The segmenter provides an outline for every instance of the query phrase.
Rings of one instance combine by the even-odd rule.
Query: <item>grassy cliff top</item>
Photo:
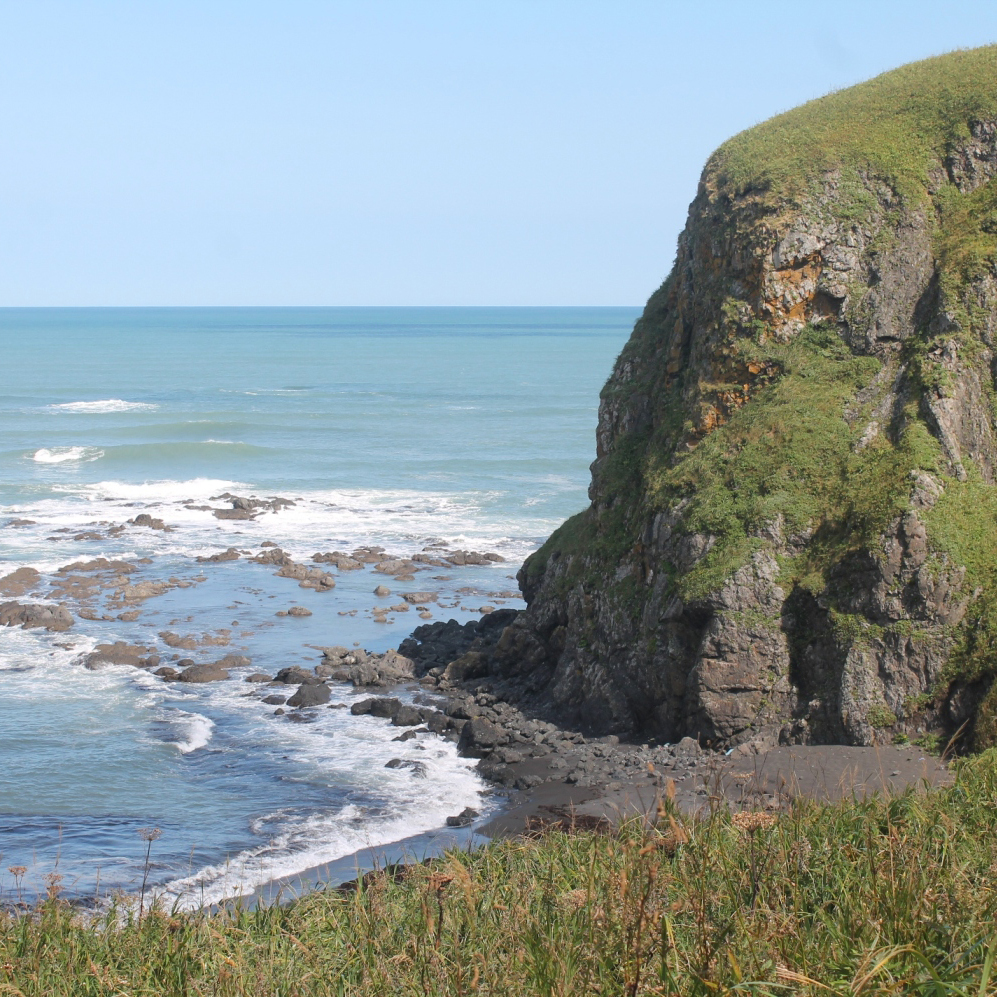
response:
[[[954,144],[969,137],[969,121],[997,119],[997,44],[970,50],[963,50],[903,66],[855,86],[809,102],[744,131],[725,142],[710,158],[706,172],[714,177],[722,193],[736,196],[751,191],[766,191],[776,197],[802,194],[813,180],[837,167],[845,174],[867,170],[887,180],[907,201],[919,201],[926,192],[928,169]]]

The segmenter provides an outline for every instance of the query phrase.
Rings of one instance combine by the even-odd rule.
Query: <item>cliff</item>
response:
[[[674,741],[688,734],[715,745],[773,741],[868,744],[961,727],[978,747],[997,740],[997,439],[995,399],[997,309],[997,46],[918,62],[780,115],[727,141],[706,164],[669,277],[650,298],[602,393],[589,508],[562,525],[520,571],[528,610],[500,639],[492,668],[520,681],[595,732],[643,733]]]

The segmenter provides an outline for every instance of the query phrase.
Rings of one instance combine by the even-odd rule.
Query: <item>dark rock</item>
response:
[[[461,754],[470,757],[481,757],[508,739],[508,733],[492,722],[482,717],[476,717],[469,720],[462,729],[458,743],[458,748]]]
[[[179,681],[187,683],[204,683],[225,680],[230,678],[229,672],[216,663],[204,663],[188,666],[179,676]]]
[[[297,691],[287,701],[287,705],[296,708],[323,705],[329,702],[331,698],[331,692],[328,686],[322,684],[318,685],[312,684],[302,684]]]
[[[416,731],[410,729],[405,731],[401,734],[391,739],[394,741],[403,742],[412,739],[416,737]]]
[[[225,551],[208,556],[198,556],[195,560],[200,563],[218,563],[236,560],[240,558],[240,552],[234,548],[230,547]]]
[[[242,509],[215,509],[213,512],[214,517],[223,520],[251,520],[255,518],[250,511]]]
[[[73,616],[64,605],[24,604],[12,601],[0,604],[0,625],[9,626],[19,626],[23,629],[41,627],[52,632],[62,632],[73,626],[74,622]]]
[[[36,569],[28,567],[22,567],[0,578],[0,595],[11,597],[18,597],[25,594],[40,584],[41,576]]]
[[[458,815],[446,817],[446,825],[450,827],[462,827],[470,825],[474,820],[480,816],[479,812],[468,806]]]
[[[312,611],[304,607],[294,606],[288,610],[286,615],[290,617],[308,617],[312,615]]]
[[[394,769],[401,768],[409,768],[414,778],[426,778],[428,771],[426,764],[420,761],[410,760],[406,760],[395,758],[386,763],[385,767]]]
[[[160,519],[154,518],[148,514],[142,513],[127,522],[132,525],[147,527],[154,530],[172,532],[172,528],[168,526]]]
[[[246,677],[244,681],[251,683],[261,683],[274,681],[273,678],[265,673],[259,672],[255,672]]]
[[[138,645],[131,645],[120,641],[113,644],[100,644],[91,652],[84,657],[83,662],[86,668],[94,671],[103,665],[130,665],[134,667],[150,667],[159,663],[159,655],[150,655],[150,648]]]
[[[279,695],[271,695],[264,698],[262,702],[269,705],[283,705],[287,702],[287,698]]]
[[[244,655],[226,654],[215,663],[219,666],[225,668],[248,667],[251,663],[251,658]]]
[[[391,722],[394,726],[405,727],[417,726],[423,724],[423,713],[419,709],[403,704],[393,714],[391,718]]]
[[[368,714],[378,717],[390,719],[396,715],[403,705],[397,698],[379,697],[372,697],[353,704],[350,711],[354,715],[363,715]]]
[[[297,685],[308,684],[316,685],[320,683],[322,679],[315,675],[298,666],[290,666],[279,670],[275,676],[274,681],[286,684],[293,684]]]
[[[162,666],[155,671],[156,675],[161,677],[165,680],[169,681],[178,679],[181,673],[172,667],[166,666]]]

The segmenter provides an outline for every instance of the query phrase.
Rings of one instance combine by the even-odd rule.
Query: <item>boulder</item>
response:
[[[385,768],[397,769],[404,768],[410,769],[411,773],[414,778],[426,778],[428,771],[426,764],[420,761],[394,758],[386,763]]]
[[[179,681],[187,683],[204,683],[225,680],[230,678],[229,672],[217,663],[203,663],[189,666],[179,675]]]
[[[0,604],[0,625],[9,626],[19,626],[23,629],[42,627],[52,632],[62,632],[73,626],[74,622],[73,616],[65,606],[45,604],[24,604],[14,601],[10,601]]]
[[[287,610],[287,616],[300,618],[305,617],[313,616],[312,611],[304,607],[298,606],[293,606]]]
[[[83,657],[83,665],[90,670],[95,670],[104,665],[130,665],[134,667],[151,667],[159,663],[159,655],[150,654],[150,649],[144,646],[128,644],[120,641],[112,644],[100,644],[91,652]]]
[[[298,685],[305,684],[317,685],[322,681],[319,677],[297,666],[291,666],[281,669],[275,676],[274,681],[285,684],[294,684]]]
[[[418,591],[416,592],[402,592],[402,598],[408,603],[414,605],[423,605],[437,601],[439,593],[426,591]]]
[[[483,757],[489,753],[497,746],[506,742],[509,736],[507,732],[491,721],[483,717],[478,716],[469,720],[462,729],[458,743],[458,749],[461,754],[470,757]]]
[[[287,705],[294,708],[302,708],[323,705],[329,702],[331,698],[330,688],[324,684],[317,684],[307,683],[299,686],[298,690],[287,700]]]
[[[0,595],[11,597],[21,596],[37,586],[41,580],[41,575],[36,569],[29,567],[22,567],[0,578]]]
[[[153,517],[148,514],[142,513],[127,522],[131,525],[147,527],[154,530],[167,531],[172,531],[172,528],[166,525],[163,520]]]
[[[200,563],[218,563],[236,560],[240,558],[240,552],[234,548],[230,547],[224,551],[208,556],[198,556],[195,560]]]
[[[354,715],[370,715],[383,718],[390,719],[401,709],[402,705],[399,699],[386,697],[371,697],[353,704],[350,711]]]
[[[251,664],[251,658],[245,655],[227,654],[215,662],[219,667],[229,668],[246,667]]]
[[[481,677],[488,674],[490,660],[487,654],[477,651],[468,651],[447,665],[443,675],[449,682],[457,682],[472,678]]]
[[[418,709],[408,705],[402,704],[391,718],[392,725],[402,727],[412,727],[420,725],[424,722],[422,712]]]
[[[213,512],[214,517],[223,520],[251,520],[255,518],[252,512],[244,509],[215,509]]]
[[[451,827],[462,827],[470,825],[474,820],[481,815],[478,811],[470,807],[466,807],[459,815],[446,817],[446,826]]]

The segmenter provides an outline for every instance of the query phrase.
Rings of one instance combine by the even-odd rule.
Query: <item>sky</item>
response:
[[[790,107],[915,59],[997,41],[997,5],[991,1],[838,0],[831,4],[634,0],[0,0],[0,306],[167,305],[641,305],[666,276],[704,161],[726,137]]]

